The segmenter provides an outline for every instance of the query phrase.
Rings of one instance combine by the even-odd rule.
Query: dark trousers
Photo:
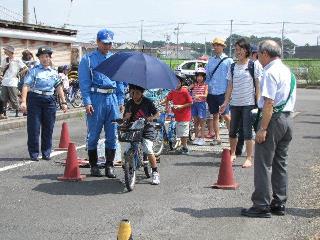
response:
[[[243,125],[241,121],[240,126],[238,133],[238,139],[237,143],[236,150],[235,154],[238,156],[240,156],[242,153],[244,144],[244,140],[243,127],[242,127]],[[256,134],[257,130],[257,124],[255,124],[257,116],[257,113],[252,113],[252,116],[253,128]]]
[[[255,144],[254,169],[254,185],[255,189],[251,198],[255,207],[263,209],[269,207],[271,202],[270,187],[272,188],[272,200],[274,204],[279,205],[285,204],[287,200],[287,170],[288,148],[292,138],[292,127],[293,121],[290,113],[275,113],[272,117],[268,127],[266,141],[261,144]]]
[[[27,124],[28,142],[27,142],[29,154],[31,158],[37,158],[39,155],[39,144],[40,128],[41,130],[41,150],[42,156],[49,157],[51,152],[52,146],[52,135],[55,121],[56,117],[56,104],[54,96],[50,96],[40,95],[35,93],[29,92],[27,99],[27,112],[28,110],[27,119]]]

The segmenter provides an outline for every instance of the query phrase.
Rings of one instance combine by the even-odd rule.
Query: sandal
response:
[[[231,156],[230,158],[232,163],[233,165],[236,159],[236,155],[231,155]]]
[[[213,134],[208,133],[208,134],[204,137],[210,139],[214,138],[215,135]]]
[[[246,159],[246,160],[242,166],[242,168],[251,168],[252,166],[252,161],[248,159]]]

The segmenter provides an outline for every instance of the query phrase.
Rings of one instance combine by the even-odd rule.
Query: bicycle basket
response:
[[[121,142],[141,142],[143,137],[143,129],[133,129],[123,128],[119,128],[118,131],[118,140]]]

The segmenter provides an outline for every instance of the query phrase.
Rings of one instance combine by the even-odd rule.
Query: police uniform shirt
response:
[[[46,68],[41,64],[39,64],[30,70],[29,74],[26,77],[24,81],[24,85],[30,86],[31,90],[35,90],[54,93],[55,88],[60,84],[61,84],[61,80],[58,75],[57,71],[51,68],[50,66]]]
[[[274,100],[274,107],[282,104],[286,101],[288,97],[290,92],[291,78],[291,73],[289,68],[283,64],[280,59],[274,60],[264,67],[264,73],[260,85],[261,93],[261,97],[258,102],[258,107],[263,109],[264,103],[264,97]],[[282,111],[285,112],[293,112],[296,99],[296,87],[295,87],[290,98]]]
[[[91,101],[91,87],[106,89],[115,89],[118,102],[119,106],[124,104],[124,88],[122,83],[111,80],[107,76],[102,73],[95,71],[95,68],[113,54],[109,51],[105,56],[98,50],[96,50],[84,56],[80,62],[78,70],[79,72],[79,77],[80,87],[83,98],[84,105],[92,104]]]

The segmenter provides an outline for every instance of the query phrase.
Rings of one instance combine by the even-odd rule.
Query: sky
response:
[[[229,37],[231,30],[231,20],[233,20],[232,33],[247,36],[262,36],[281,37],[284,21],[284,36],[298,45],[316,45],[318,40],[320,45],[320,0],[270,0],[266,1],[248,0],[126,0],[119,1],[101,0],[29,0],[30,23],[36,23],[34,9],[36,13],[37,22],[50,26],[63,27],[78,30],[77,40],[86,42],[95,40],[97,31],[102,28],[108,28],[115,32],[115,42],[124,42],[128,41],[135,42],[139,41],[141,37],[141,25],[142,27],[142,39],[148,41],[158,40],[163,41],[169,40],[173,42],[177,42],[177,30],[179,26],[179,42],[201,42],[210,41],[215,37]],[[23,0],[0,0],[0,19],[20,21],[22,19],[23,5]]]

